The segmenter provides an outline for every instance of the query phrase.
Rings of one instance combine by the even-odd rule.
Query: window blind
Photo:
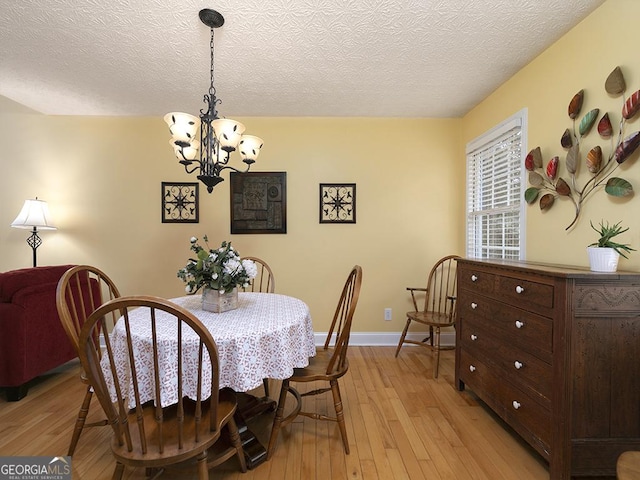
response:
[[[504,259],[518,259],[523,257],[524,222],[523,213],[523,162],[522,158],[523,144],[523,121],[519,118],[512,118],[498,127],[470,143],[467,148],[467,256],[473,258]]]

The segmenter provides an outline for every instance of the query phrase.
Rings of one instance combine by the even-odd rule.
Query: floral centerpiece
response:
[[[231,307],[222,309],[214,306],[213,311],[222,311],[237,307],[237,287],[248,287],[251,279],[257,275],[257,268],[254,262],[246,259],[242,260],[237,252],[232,246],[230,242],[223,241],[218,249],[211,249],[208,244],[208,239],[206,234],[203,238],[206,248],[202,247],[198,242],[198,238],[194,237],[190,239],[190,249],[195,252],[196,258],[190,258],[184,268],[178,270],[177,276],[186,283],[185,291],[189,294],[193,294],[203,287],[203,308],[207,309],[205,303],[215,302],[212,298],[207,298],[210,291],[217,297],[227,295],[235,295],[235,306],[233,306],[233,297],[229,297],[227,301]]]

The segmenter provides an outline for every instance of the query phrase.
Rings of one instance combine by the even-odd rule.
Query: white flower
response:
[[[257,274],[257,266],[256,266],[254,261],[246,259],[242,260],[242,265],[245,271],[246,271],[249,278],[254,278]]]
[[[218,274],[217,273],[213,273],[212,275],[212,279],[215,280],[218,278]]]
[[[185,292],[188,294],[191,294],[192,292],[191,286],[189,285],[188,284],[185,288]]]
[[[197,242],[197,238],[195,237],[191,237],[190,239],[190,243],[192,243],[192,244]]]
[[[230,258],[225,262],[224,267],[224,271],[230,275],[234,275],[238,269],[242,267],[241,263],[236,259],[232,258]]]

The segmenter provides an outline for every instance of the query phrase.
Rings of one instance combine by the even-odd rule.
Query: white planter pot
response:
[[[613,248],[603,247],[587,247],[591,271],[600,272],[614,272],[617,270],[619,255]]]

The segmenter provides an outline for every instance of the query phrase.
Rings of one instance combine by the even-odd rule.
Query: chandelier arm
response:
[[[252,165],[248,164],[246,169],[245,170],[241,170],[235,167],[228,165],[224,166],[219,169],[219,172],[223,171],[221,170],[229,169],[238,173],[247,173]]]
[[[200,162],[194,162],[197,164],[190,170],[188,169],[188,165],[183,163],[185,171],[187,174],[191,174],[202,168],[201,167]]]

